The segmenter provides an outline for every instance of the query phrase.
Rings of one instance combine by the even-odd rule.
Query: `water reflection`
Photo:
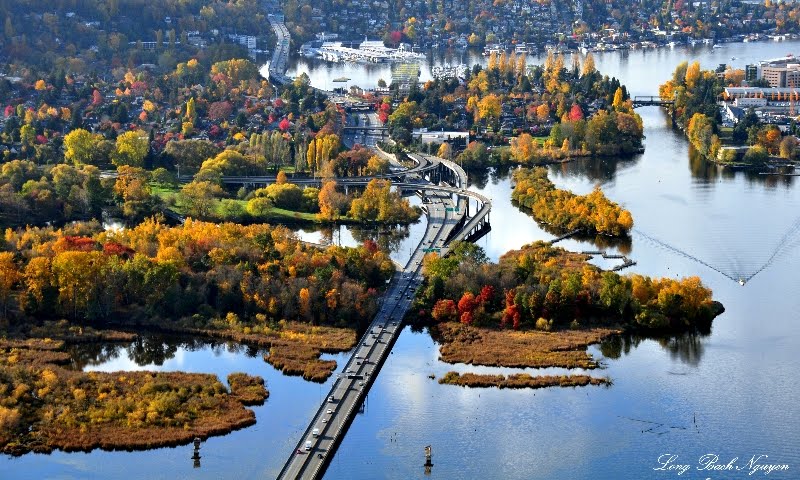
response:
[[[402,246],[404,240],[409,237],[410,232],[408,226],[379,227],[372,227],[354,226],[350,228],[352,236],[360,243],[369,240],[376,242],[382,250],[393,252],[396,251]]]
[[[119,357],[124,347],[122,344],[109,343],[84,343],[80,344],[69,345],[66,349],[72,358],[71,363],[72,367],[78,370],[82,370],[89,366],[94,366],[108,362]]]
[[[599,346],[600,351],[606,358],[617,359],[628,355],[643,342],[653,340],[669,353],[671,359],[679,361],[683,364],[693,367],[698,367],[705,352],[704,341],[709,337],[710,332],[693,332],[678,335],[648,336],[629,334],[616,335],[605,340]]]
[[[703,183],[712,184],[720,179],[733,180],[740,174],[749,184],[756,186],[761,185],[768,189],[774,189],[780,187],[790,188],[793,184],[795,179],[795,167],[784,166],[772,168],[741,168],[718,165],[705,159],[693,146],[689,144],[689,166],[693,179],[699,180]]]
[[[550,178],[559,177],[570,177],[579,176],[587,181],[602,184],[609,182],[615,179],[618,171],[634,165],[639,161],[642,155],[635,155],[630,157],[598,158],[584,158],[578,159],[568,162],[550,166],[549,171]]]
[[[152,364],[158,366],[163,366],[164,362],[175,357],[178,347],[174,342],[167,342],[160,338],[146,336],[144,337],[138,337],[127,349],[127,357],[138,365]]]
[[[469,185],[476,187],[480,189],[484,189],[490,180],[490,176],[496,183],[497,177],[508,178],[509,166],[501,166],[493,169],[478,169],[476,170],[472,169],[466,170],[469,181]]]
[[[91,367],[107,364],[117,359],[126,358],[138,367],[149,366],[161,367],[168,361],[174,359],[179,352],[194,352],[209,348],[216,356],[226,353],[254,358],[267,352],[266,350],[255,346],[203,338],[193,338],[180,335],[156,334],[139,335],[134,341],[127,343],[115,343],[101,342],[74,344],[66,348],[72,359],[71,364],[73,368],[81,370]]]
[[[368,240],[376,242],[381,248],[391,252],[397,251],[410,234],[409,226],[369,226],[347,225],[338,225],[334,226],[325,226],[310,228],[304,228],[298,232],[305,239],[305,234],[316,233],[315,242],[324,245],[357,246]]]
[[[692,146],[690,147],[688,157],[691,174],[694,179],[701,180],[705,183],[714,183],[719,175],[719,170],[716,164],[706,161],[704,157]],[[733,173],[732,170],[726,173]]]

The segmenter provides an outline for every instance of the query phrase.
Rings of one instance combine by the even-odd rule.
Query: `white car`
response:
[[[331,414],[333,413],[332,409],[327,409],[326,413],[330,415]]]

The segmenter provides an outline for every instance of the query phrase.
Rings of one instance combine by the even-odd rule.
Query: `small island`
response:
[[[256,415],[244,406],[262,404],[268,396],[263,379],[240,373],[228,375],[229,391],[215,375],[177,372],[80,372],[65,367],[70,358],[63,350],[65,341],[44,339],[12,340],[0,340],[0,425],[0,451],[7,454],[20,455],[29,452],[48,453],[56,449],[68,451],[89,451],[96,448],[108,450],[137,450],[190,443],[193,438],[219,435],[254,424]]]
[[[544,388],[556,386],[566,387],[571,386],[602,385],[610,385],[611,381],[606,378],[598,378],[585,375],[572,375],[552,376],[548,375],[538,376],[533,376],[524,373],[508,375],[482,375],[469,373],[461,374],[451,371],[439,380],[439,384],[446,384],[480,388],[491,387],[516,389],[525,388]]]
[[[537,220],[564,231],[572,231],[579,230],[588,234],[599,234],[613,236],[627,236],[633,225],[633,219],[629,212],[607,198],[599,188],[595,188],[593,192],[587,195],[580,196],[564,190],[557,189],[547,177],[547,168],[536,167],[531,169],[520,169],[514,172],[513,177],[516,186],[512,192],[512,199],[520,206],[531,212],[532,216]]]
[[[637,274],[622,276],[613,272],[603,271],[587,262],[588,256],[566,251],[543,242],[537,242],[503,255],[497,264],[489,262],[479,247],[471,244],[458,244],[445,259],[430,253],[424,262],[426,284],[418,299],[418,321],[429,325],[431,333],[441,345],[440,356],[445,362],[492,366],[544,368],[549,367],[593,369],[598,365],[585,350],[587,346],[623,332],[656,333],[660,334],[693,331],[708,332],[714,318],[724,311],[721,304],[712,300],[710,291],[695,276],[680,280],[651,278]],[[540,386],[555,383],[555,379],[488,378],[463,374],[457,378],[452,375],[444,383],[479,386]],[[578,379],[568,375],[557,377],[559,385],[594,384],[607,383],[600,378]]]

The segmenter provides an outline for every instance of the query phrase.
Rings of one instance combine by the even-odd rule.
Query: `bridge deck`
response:
[[[295,449],[279,475],[278,479],[316,478],[320,477],[357,412],[378,372],[389,353],[401,330],[400,322],[413,301],[414,291],[421,281],[421,269],[424,247],[443,245],[443,240],[460,218],[446,192],[430,191],[428,197],[432,200],[428,205],[429,223],[423,238],[402,272],[397,273],[385,295],[380,310],[366,332],[359,341],[350,359],[329,392],[325,402],[319,407],[311,422],[299,439]],[[306,442],[311,442],[311,447],[306,451]],[[318,436],[313,435],[313,429],[318,429]]]
[[[296,447],[279,474],[278,479],[319,479],[354,417],[401,330],[400,322],[413,301],[415,291],[422,281],[421,271],[423,258],[426,250],[439,249],[441,255],[447,253],[449,238],[463,240],[487,216],[491,206],[490,199],[458,187],[435,185],[422,181],[395,183],[398,188],[419,190],[430,200],[426,205],[428,221],[425,234],[403,269],[395,275],[384,297],[380,310],[366,332],[359,341],[351,357],[306,429],[299,438]],[[457,165],[452,162],[434,157],[412,154],[412,159],[418,163],[416,168],[442,165],[453,172],[460,183],[466,184],[466,173]],[[465,197],[471,197],[483,203],[476,216],[463,223],[466,208],[462,204]],[[344,184],[365,184],[372,179],[361,178],[357,179],[340,179]],[[310,442],[310,448],[306,451],[306,442]],[[313,435],[314,429],[318,429],[318,436]],[[453,203],[453,193],[458,200]]]

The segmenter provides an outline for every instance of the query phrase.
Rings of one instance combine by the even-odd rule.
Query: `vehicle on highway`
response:
[[[312,436],[316,438],[317,437],[319,437],[320,431],[318,428],[314,428],[312,431]]]
[[[309,440],[305,442],[305,449],[306,451],[310,451],[312,448],[312,442]]]
[[[331,414],[333,413],[332,409],[327,409],[326,413],[330,415]]]
[[[331,394],[328,398],[328,402],[330,403],[334,403],[335,399],[336,398],[332,395]]]

